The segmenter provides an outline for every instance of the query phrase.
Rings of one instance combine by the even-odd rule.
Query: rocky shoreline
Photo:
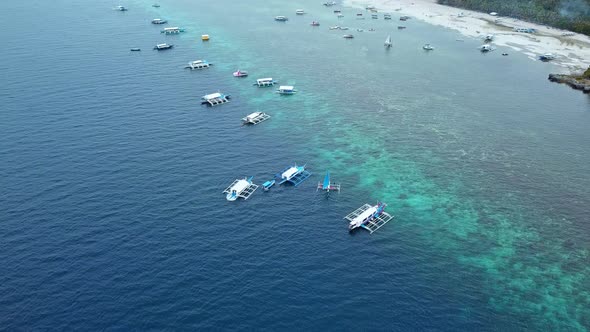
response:
[[[590,93],[590,68],[582,74],[575,75],[555,74],[549,74],[548,79],[552,82],[567,84],[574,89],[582,91],[585,93]]]

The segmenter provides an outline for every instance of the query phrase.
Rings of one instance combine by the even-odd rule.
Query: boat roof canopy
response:
[[[211,99],[218,98],[222,97],[222,94],[218,92],[218,93],[209,94],[202,97],[203,99],[207,100]]]
[[[274,80],[271,78],[260,78],[262,79],[257,79],[258,82],[270,81]]]
[[[279,90],[292,90],[295,88],[292,86],[281,86],[280,85]]]

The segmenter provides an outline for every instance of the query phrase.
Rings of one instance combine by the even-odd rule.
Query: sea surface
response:
[[[161,0],[157,9],[147,0],[98,1],[28,0],[3,2],[0,113],[0,331],[175,330],[236,330],[542,331],[589,331],[590,319],[590,98],[568,87],[547,82],[546,76],[557,68],[504,48],[484,55],[476,50],[482,41],[461,37],[459,33],[410,19],[400,31],[397,11],[390,21],[355,18],[359,10],[344,8],[341,20],[318,0],[281,1],[277,0]],[[275,186],[269,192],[257,191],[246,201],[227,202],[222,192],[236,177],[252,176],[258,185],[293,163],[306,164],[313,176],[299,186]],[[373,234],[363,230],[349,234],[344,216],[363,204],[384,201],[395,219]],[[282,96],[251,84],[260,77],[272,77],[299,90],[295,96]],[[342,187],[341,193],[316,193],[316,185],[327,169]],[[232,95],[231,103],[211,108],[200,105],[200,96],[219,91]],[[178,36],[164,36],[150,20],[159,17],[188,30]],[[253,111],[267,111],[273,118],[255,127],[242,127],[240,119]],[[199,58],[215,63],[210,69],[190,72],[182,67]],[[172,50],[157,52],[151,48],[162,41],[176,45]],[[251,72],[249,78],[231,77],[237,68]],[[388,51],[382,45],[389,34],[395,45]],[[275,15],[288,15],[288,23],[274,22]],[[348,32],[327,29],[334,25],[351,27]],[[127,13],[112,10],[118,4],[129,7]],[[432,43],[434,52],[422,51],[423,43]],[[210,34],[210,42],[201,42],[200,34]],[[295,16],[298,7],[307,10],[307,15]],[[342,38],[344,32],[356,35],[351,41]],[[321,27],[310,27],[311,20],[320,20]]]

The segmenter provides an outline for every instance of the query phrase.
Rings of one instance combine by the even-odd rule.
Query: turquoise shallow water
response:
[[[458,34],[410,19],[405,30],[397,31],[398,20],[353,20],[356,10],[344,9],[344,20],[312,0],[286,4],[281,1],[237,3],[224,0],[211,4],[166,0],[155,10],[148,1],[128,2],[129,12],[114,12],[110,3],[75,4],[34,2],[10,3],[8,22],[23,33],[8,36],[4,73],[9,79],[2,97],[0,162],[2,172],[1,257],[6,267],[0,274],[0,325],[10,329],[159,329],[182,328],[268,329],[521,330],[588,330],[590,293],[588,243],[590,104],[586,96],[546,81],[552,65],[530,61],[522,54],[477,53],[478,40],[456,41]],[[256,192],[248,202],[227,203],[220,192],[236,177],[253,174],[259,183],[292,162],[308,163],[315,176],[297,188],[275,188],[269,193]],[[364,203],[385,200],[396,219],[372,235],[360,232],[348,236],[342,217]],[[269,76],[300,89],[296,96],[282,97],[250,85],[255,78]],[[315,193],[315,184],[327,168],[344,189],[327,199]],[[232,95],[232,103],[212,109],[199,107],[198,97],[219,89]],[[148,21],[159,16],[188,29],[180,36],[164,36]],[[273,118],[255,128],[240,127],[239,118],[255,110],[267,111]],[[181,70],[186,62],[204,57],[216,65],[198,73]],[[327,26],[338,25],[366,29],[347,41]],[[167,52],[150,51],[160,41],[174,42],[176,48]],[[32,49],[44,51],[48,67],[31,66],[39,57]],[[239,68],[250,71],[250,79],[234,79],[230,73]],[[390,33],[395,46],[386,52],[381,44]],[[420,47],[426,42],[434,43],[436,51],[425,54]],[[276,14],[291,17],[287,24],[272,21]],[[47,15],[47,27],[39,28],[35,18]],[[301,18],[293,14],[298,7],[310,12]],[[207,44],[198,39],[203,32],[213,36]],[[128,53],[129,47],[142,47],[142,53]],[[320,20],[321,27],[309,27],[311,20]]]

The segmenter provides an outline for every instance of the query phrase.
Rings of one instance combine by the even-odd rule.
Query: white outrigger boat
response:
[[[263,112],[255,112],[250,114],[243,118],[242,119],[243,124],[245,125],[249,124],[254,125],[258,124],[264,121],[269,119],[271,116]]]
[[[229,102],[230,96],[217,92],[218,93],[214,93],[206,95],[201,98],[201,104],[204,104],[208,106],[215,106],[223,104]]]
[[[298,91],[292,86],[281,86],[279,88],[276,92],[283,95],[291,95],[296,93]]]
[[[434,50],[434,46],[433,48],[430,44],[425,44],[423,47],[424,50],[429,51]]]
[[[294,186],[298,186],[300,184],[311,175],[311,172],[307,171],[305,168],[306,165],[298,166],[295,164],[294,166],[290,166],[286,168],[280,173],[275,176],[279,181],[279,185],[288,182],[292,183]]]
[[[189,69],[194,70],[209,68],[212,64],[211,64],[205,60],[194,60],[196,61],[189,62],[189,63],[185,68]]]
[[[170,27],[166,28],[163,28],[165,29],[160,32],[163,33],[167,35],[174,34],[178,34],[185,31],[185,29],[178,27]]]
[[[243,179],[237,179],[228,187],[222,192],[226,195],[226,199],[229,201],[234,201],[241,197],[246,201],[259,186],[252,183],[253,177],[248,178],[246,177]]]
[[[384,211],[387,204],[380,202],[376,205],[372,206],[368,204],[365,204],[345,217],[344,219],[349,220],[349,231],[353,231],[355,229],[360,227],[365,229],[372,233],[384,225],[388,222],[394,217]]]
[[[154,48],[154,50],[159,50],[157,51],[164,50],[165,50],[173,48],[174,45],[165,43],[160,43],[162,44],[157,44]]]
[[[256,85],[259,87],[267,87],[272,86],[278,82],[273,80],[273,78],[263,78],[255,80],[257,81],[253,84]]]

